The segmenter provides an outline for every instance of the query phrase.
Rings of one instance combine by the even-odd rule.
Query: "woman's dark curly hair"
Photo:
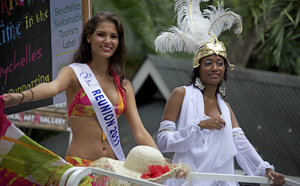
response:
[[[195,87],[195,82],[197,77],[200,77],[199,71],[200,65],[199,66],[195,68],[194,68],[191,74],[191,78],[190,85],[192,85],[192,83]],[[224,59],[225,65],[225,70],[223,78],[225,81],[226,83],[227,79],[227,75],[228,63],[226,59],[222,57]],[[219,82],[216,92],[216,94],[219,93],[219,88],[220,84]],[[201,61],[201,58],[199,61],[199,65]],[[223,97],[222,95],[223,99],[227,96],[225,96]],[[203,94],[203,90],[201,90],[202,92]]]
[[[114,23],[116,26],[118,34],[118,38],[119,42],[118,46],[114,54],[110,57],[109,64],[110,69],[114,71],[119,77],[121,87],[125,90],[123,86],[124,82],[125,75],[123,67],[126,57],[127,56],[126,51],[123,26],[120,20],[115,13],[107,12],[100,11],[95,15],[91,18],[89,20],[85,25],[83,31],[81,35],[81,42],[79,47],[77,51],[74,53],[73,58],[73,62],[80,63],[88,63],[92,60],[92,56],[91,45],[87,40],[87,37],[93,34],[96,29],[101,23],[106,21]]]

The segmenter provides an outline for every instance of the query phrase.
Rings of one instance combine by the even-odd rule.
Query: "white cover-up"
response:
[[[196,89],[193,85],[185,87],[186,91],[180,113],[176,122],[165,120],[161,122],[157,139],[158,148],[163,152],[175,152],[173,159],[173,163],[177,163],[181,162],[189,165],[193,168],[195,172],[229,174],[234,174],[234,156],[236,156],[238,163],[248,175],[264,176],[266,167],[267,168],[275,169],[267,162],[262,160],[244,134],[241,128],[237,127],[232,129],[230,110],[220,94],[217,94],[217,98],[218,106],[221,112],[221,117],[226,123],[224,127],[220,130],[215,130],[201,129],[198,125],[200,121],[210,118],[204,115],[204,104],[202,92],[197,88]],[[216,186],[218,181],[209,180],[192,180],[192,184],[195,185]],[[168,185],[186,185],[188,182],[183,183],[183,180],[177,179],[168,179],[165,184]],[[221,182],[221,186],[235,186],[239,184],[235,182]]]
[[[185,87],[186,91],[179,116],[176,123],[168,121],[163,121],[160,126],[159,131],[160,131],[157,138],[158,148],[163,152],[175,152],[173,159],[174,163],[182,162],[196,169],[192,171],[211,173],[234,174],[234,160],[233,158],[237,153],[233,139],[230,111],[224,100],[222,98],[220,94],[217,94],[217,102],[222,115],[222,119],[226,122],[225,126],[220,130],[215,130],[201,129],[198,125],[200,121],[205,119],[203,95],[198,89],[192,85]],[[212,185],[217,185],[217,182],[212,180],[193,180],[193,185],[203,185],[207,186]],[[222,182],[221,185],[232,185],[236,186],[237,184],[233,182]],[[174,185],[174,179],[170,179],[165,183],[168,185]],[[182,180],[175,180],[179,182],[175,185],[182,185]],[[162,129],[170,129],[174,131],[164,130]]]

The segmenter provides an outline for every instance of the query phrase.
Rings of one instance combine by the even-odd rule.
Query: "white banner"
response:
[[[64,1],[56,0],[50,0],[51,20],[51,29],[52,51],[52,75],[54,80],[57,76],[59,71],[64,67],[68,65],[71,61],[74,53],[80,45],[80,38],[82,31],[82,5],[81,0],[62,0]],[[53,98],[53,104],[54,104],[66,101],[65,93],[64,92]]]

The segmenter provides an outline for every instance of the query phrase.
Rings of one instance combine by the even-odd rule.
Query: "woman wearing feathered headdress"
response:
[[[275,172],[274,167],[267,162],[262,160],[248,140],[239,125],[233,112],[228,103],[223,100],[226,94],[227,69],[234,70],[234,65],[230,64],[227,58],[226,48],[222,42],[218,41],[218,37],[222,31],[226,30],[231,28],[233,24],[237,23],[236,34],[240,34],[242,30],[242,22],[241,17],[233,12],[223,8],[223,4],[219,2],[217,7],[211,6],[201,12],[199,5],[202,0],[175,0],[175,9],[177,13],[177,27],[173,26],[166,32],[161,33],[155,41],[157,51],[164,52],[184,51],[195,54],[193,61],[193,70],[191,78],[191,85],[177,88],[173,91],[166,105],[164,113],[158,134],[157,141],[159,149],[163,152],[175,152],[173,159],[174,163],[182,162],[194,167],[197,172],[230,174],[234,174],[234,157],[236,157],[239,164],[248,175],[266,176],[274,181],[274,184],[282,184],[285,179],[284,175]],[[212,180],[195,180],[192,185],[217,185],[217,182]],[[239,185],[234,182],[222,182],[221,185]],[[166,185],[174,185],[175,180],[168,180]]]

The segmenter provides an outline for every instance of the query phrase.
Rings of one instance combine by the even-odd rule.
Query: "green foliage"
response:
[[[299,45],[300,32],[299,28],[300,16],[300,0],[224,0],[225,7],[229,7],[233,11],[239,14],[243,17],[243,31],[241,35],[238,39],[231,31],[227,31],[221,34],[220,40],[224,42],[228,49],[233,49],[228,52],[236,52],[236,64],[241,63],[241,66],[249,66],[261,69],[270,70],[281,71],[294,74],[299,74],[300,62],[298,51],[300,51]],[[124,26],[128,57],[126,65],[136,68],[141,63],[148,53],[155,53],[154,41],[158,34],[172,25],[176,25],[174,18],[175,14],[173,8],[173,0],[98,0],[93,2],[93,12],[104,11],[110,11],[116,13],[122,21]],[[194,56],[184,53],[166,54],[159,55],[166,55],[174,57],[187,58],[191,59]],[[201,8],[205,8],[207,4],[214,4],[215,0],[211,0],[207,3],[201,3]],[[250,56],[244,52],[251,53],[251,59],[242,56]]]
[[[137,67],[142,60],[146,57],[147,53],[155,53],[154,41],[157,36],[159,31],[165,28],[171,24],[173,15],[173,0],[150,0],[152,1],[144,0],[99,0],[97,1],[93,1],[93,12],[95,13],[99,11],[110,11],[116,13],[121,20],[124,26],[125,32],[125,39],[127,47],[128,58],[127,59],[127,65]]]
[[[270,9],[267,14],[268,22],[265,30],[261,35],[259,44],[253,53],[256,54],[259,61],[264,61],[268,66],[272,68],[276,67],[277,71],[281,71],[293,74],[299,74],[299,64],[300,58],[299,54],[300,48],[300,29],[299,25],[300,15],[300,2],[295,0],[273,0],[271,2]]]
[[[242,39],[240,38],[241,43],[247,43],[246,38],[253,38],[257,44],[254,46],[251,57],[248,63],[247,67],[255,67],[253,68],[283,72],[294,74],[299,74],[300,70],[299,61],[300,61],[298,51],[300,51],[299,44],[300,32],[299,28],[300,16],[300,0],[263,0],[259,1],[255,0],[227,0],[225,3],[235,12],[242,15],[243,18],[244,28],[242,35]],[[227,46],[233,46],[235,42],[231,42],[234,38],[225,32],[224,34],[222,33],[221,38]],[[255,29],[256,34],[253,34],[253,29]]]
[[[266,22],[267,17],[266,16],[270,6],[270,0],[263,0],[259,1],[255,0],[225,0],[224,5],[226,6],[224,7],[229,7],[230,9],[231,10],[242,16],[243,22],[243,31],[242,35],[244,36],[248,34],[248,30],[254,28],[258,30],[256,31],[262,31],[262,27]]]

